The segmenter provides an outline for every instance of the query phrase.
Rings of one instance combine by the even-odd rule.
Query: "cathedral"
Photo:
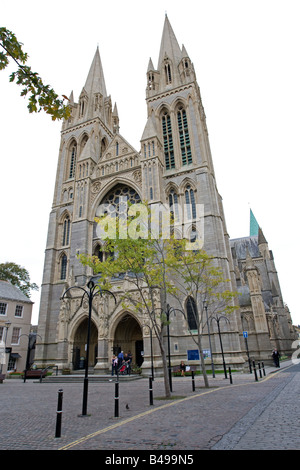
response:
[[[57,365],[59,369],[78,370],[85,361],[89,307],[87,299],[82,297],[82,290],[93,276],[91,268],[80,263],[78,254],[97,255],[101,261],[105,255],[102,248],[104,242],[98,234],[95,218],[103,204],[117,205],[121,197],[133,203],[146,200],[150,204],[167,204],[171,207],[186,207],[191,221],[189,236],[193,236],[197,207],[203,208],[202,219],[203,248],[215,261],[229,283],[229,290],[239,292],[238,307],[230,317],[230,323],[222,323],[222,342],[227,365],[242,369],[247,362],[247,355],[256,360],[270,361],[272,349],[276,347],[284,354],[290,354],[295,335],[289,311],[283,301],[273,256],[261,228],[249,237],[229,240],[221,198],[218,192],[209,141],[205,114],[193,64],[184,46],[180,47],[167,16],[164,23],[157,67],[149,60],[146,81],[147,120],[138,151],[120,134],[117,107],[108,96],[98,47],[77,103],[71,93],[69,100],[72,115],[62,123],[61,138],[53,203],[50,215],[45,257],[38,326],[38,339],[35,361],[38,366]],[[147,374],[153,360],[156,371],[161,371],[160,351],[154,337],[153,346],[147,318],[134,313],[112,298],[96,296],[92,304],[89,352],[89,366],[96,373],[107,373],[111,367],[111,356],[119,351],[131,352],[134,364]],[[182,360],[190,364],[197,362],[196,348],[183,316],[177,315],[170,319],[169,336],[171,363],[176,366]],[[212,324],[204,330],[203,344],[208,365],[213,360],[215,367],[223,367],[217,326]],[[125,277],[121,276],[113,281],[114,292],[131,289]],[[71,287],[67,295],[62,295]]]

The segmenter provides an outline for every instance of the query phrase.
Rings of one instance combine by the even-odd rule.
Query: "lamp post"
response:
[[[114,295],[111,291],[102,289],[91,280],[87,283],[87,289],[79,286],[73,286],[67,289],[63,294],[62,299],[64,299],[65,295],[72,289],[80,289],[84,291],[82,297],[81,306],[85,295],[88,297],[88,303],[89,307],[88,312],[88,317],[87,340],[86,358],[85,369],[84,386],[83,390],[83,394],[82,415],[79,416],[87,416],[87,409],[88,387],[88,374],[89,354],[90,332],[91,327],[91,323],[92,303],[94,298],[98,293],[102,297],[103,293],[108,293],[113,296],[116,304],[116,299]]]
[[[205,300],[203,303],[204,308],[206,312],[206,316],[208,331],[209,343],[211,355],[211,362],[213,378],[215,378],[215,374],[213,358],[211,342],[210,330],[209,326],[208,315],[207,305],[207,301]]]
[[[223,348],[221,336],[220,327],[220,320],[223,319],[229,323],[230,323],[227,317],[223,315],[219,315],[221,316],[212,317],[211,320],[215,320],[217,322],[219,338],[220,340],[221,351],[222,355],[224,372],[225,376],[225,379],[227,379],[226,365],[225,362]]]
[[[250,373],[252,373],[251,361],[250,358],[249,354],[248,343],[247,339],[248,337],[248,333],[247,331],[243,331],[243,334],[245,342],[247,354],[248,359],[249,369]]]
[[[151,373],[152,379],[154,382],[154,372],[153,355],[153,344],[152,329],[149,325],[145,324],[145,326],[149,328],[150,336],[150,343],[151,359]]]
[[[168,366],[169,380],[170,390],[172,393],[172,378],[171,367],[170,348],[170,336],[169,323],[170,313],[171,313],[169,304],[167,304],[166,314],[167,316],[167,328],[168,346]]]

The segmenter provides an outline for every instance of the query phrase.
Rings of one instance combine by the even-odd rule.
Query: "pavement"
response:
[[[141,450],[144,457],[140,462],[154,464],[157,455],[163,455],[165,459],[182,459],[181,463],[192,464],[198,456],[198,451],[209,450],[300,450],[299,426],[300,412],[300,365],[285,360],[278,368],[265,366],[265,375],[257,373],[257,382],[253,373],[232,372],[232,380],[221,374],[209,378],[209,388],[204,387],[203,377],[195,377],[195,391],[191,377],[172,377],[172,399],[165,400],[163,378],[156,378],[152,383],[153,404],[150,403],[149,378],[119,383],[118,414],[115,413],[115,382],[109,381],[98,383],[90,381],[88,390],[87,415],[82,417],[83,383],[40,383],[35,380],[6,379],[0,386],[1,407],[0,432],[0,450],[60,451],[93,450],[102,451],[101,455],[106,464],[116,465],[125,462],[115,460],[125,455],[129,459]],[[59,390],[62,390],[62,413],[57,413]],[[127,460],[128,466],[140,468],[138,462]],[[56,427],[61,418],[60,437],[56,437]],[[162,464],[177,463],[165,460]]]

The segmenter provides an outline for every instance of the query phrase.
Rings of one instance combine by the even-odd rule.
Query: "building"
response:
[[[85,287],[93,274],[89,268],[82,265],[76,257],[81,252],[105,257],[99,248],[103,242],[98,236],[94,219],[103,203],[118,206],[121,195],[133,203],[146,200],[151,204],[167,204],[175,209],[184,206],[189,220],[187,235],[192,239],[197,230],[197,208],[203,208],[202,218],[204,238],[204,249],[213,256],[216,263],[230,282],[229,289],[236,290],[236,276],[221,198],[218,191],[209,142],[205,114],[193,64],[184,45],[181,49],[166,15],[163,30],[157,68],[150,59],[147,72],[146,94],[147,118],[139,150],[134,149],[119,132],[118,108],[107,94],[99,50],[97,49],[78,102],[70,95],[71,116],[62,126],[54,199],[49,221],[38,328],[38,333],[42,340],[37,347],[36,361],[39,366],[56,363],[60,367],[78,368],[85,353],[88,307],[80,289],[69,291],[68,298],[60,299],[67,288],[72,286]],[[150,368],[150,336],[146,318],[138,317],[112,300],[107,303],[100,298],[94,300],[92,316],[89,365],[99,372],[109,370],[112,353],[120,349],[132,351],[134,362],[146,370]],[[230,327],[224,328],[223,341],[227,363],[241,368],[246,360],[246,352],[242,334],[243,328],[241,315],[238,309],[230,318]],[[196,349],[183,318],[177,316],[170,325],[172,362],[177,363],[187,357],[187,351]],[[219,341],[216,328],[211,328],[212,346],[215,365],[222,363]],[[154,361],[156,369],[161,368],[158,348],[154,343]],[[120,277],[115,283],[115,288],[128,289],[125,278]],[[207,331],[204,348],[209,348]]]
[[[233,258],[237,287],[239,294],[240,311],[243,331],[247,332],[247,340],[249,349],[254,357],[264,360],[269,357],[270,352],[275,348],[289,354],[291,349],[291,340],[296,340],[296,333],[288,307],[284,304],[273,254],[261,229],[258,225],[255,229],[251,228],[252,236],[230,240],[230,244]]]
[[[28,348],[30,339],[31,321],[33,302],[15,286],[8,281],[0,280],[0,337],[1,365],[2,373],[14,371],[22,372],[26,367]]]

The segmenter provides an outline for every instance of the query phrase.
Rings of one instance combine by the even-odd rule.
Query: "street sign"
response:
[[[188,361],[193,360],[198,360],[200,359],[199,354],[199,350],[187,350],[187,357]]]
[[[244,338],[248,338],[248,331],[243,331],[243,336]]]

